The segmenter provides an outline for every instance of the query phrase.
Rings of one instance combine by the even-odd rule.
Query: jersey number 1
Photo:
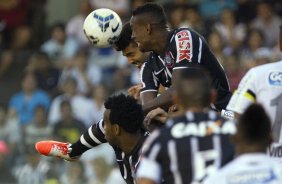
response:
[[[272,134],[273,136],[274,142],[280,142],[280,137],[282,121],[282,112],[281,114],[282,106],[282,94],[279,95],[279,96],[272,100],[271,101],[271,106],[277,106],[276,108],[276,112],[273,126],[272,130]]]

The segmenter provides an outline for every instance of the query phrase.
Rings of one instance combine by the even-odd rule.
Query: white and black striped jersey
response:
[[[222,118],[213,111],[195,113],[188,111],[185,115],[179,116],[172,119],[167,122],[165,127],[155,131],[148,137],[143,146],[141,160],[137,170],[137,178],[147,178],[159,183],[163,180],[167,184],[187,184],[191,183],[196,184],[200,183],[204,177],[214,172],[234,158],[234,146],[230,143],[229,136],[236,132],[236,126],[234,122]]]
[[[172,74],[173,70],[184,68],[191,66],[191,64],[198,64],[207,70],[211,74],[213,86],[217,89],[218,93],[218,98],[215,104],[216,108],[220,110],[225,108],[232,94],[229,89],[229,84],[226,76],[224,71],[222,67],[214,55],[209,48],[204,38],[197,33],[188,28],[179,28],[170,32],[168,37],[167,44],[166,48],[163,54],[159,55],[153,52],[150,55],[148,59],[141,68],[141,80],[143,87],[140,92],[153,91],[158,91],[159,85],[161,84],[165,87],[171,87],[171,82]]]
[[[116,160],[120,169],[121,174],[127,184],[133,184],[135,183],[133,177],[134,177],[136,168],[140,160],[141,150],[141,148],[148,134],[148,133],[143,130],[140,130],[140,134],[142,134],[142,135],[139,141],[130,154],[125,154],[120,148],[116,146],[112,146],[115,152],[116,158]],[[90,149],[103,143],[107,142],[105,138],[103,124],[103,120],[101,120],[96,124],[92,125],[88,130],[88,131],[81,135],[80,140],[75,143],[71,145],[72,151],[69,155],[73,157],[79,156],[89,149]]]

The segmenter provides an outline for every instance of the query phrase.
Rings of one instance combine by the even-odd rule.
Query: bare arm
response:
[[[146,114],[150,111],[154,109],[159,107],[163,108],[167,108],[172,105],[172,89],[170,88],[168,89],[158,96],[157,97],[157,92],[151,91],[145,92],[141,94],[141,101],[143,106],[143,110]]]

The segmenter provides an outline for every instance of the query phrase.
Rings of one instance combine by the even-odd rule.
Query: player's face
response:
[[[131,43],[130,45],[123,50],[122,51],[123,55],[128,58],[128,64],[132,64],[139,68],[141,67],[144,62],[146,58],[145,59],[145,54],[140,51],[136,43]]]
[[[132,30],[132,38],[137,44],[141,52],[146,52],[151,51],[150,46],[151,45],[149,39],[150,41],[149,35],[147,29],[147,25],[139,19],[141,19],[141,17],[137,16],[133,16],[130,21],[130,23]]]
[[[117,144],[115,142],[116,138],[115,137],[113,123],[112,125],[109,119],[110,111],[111,110],[106,109],[104,112],[103,121],[104,119],[104,126],[105,134],[105,138],[108,142],[109,144],[113,146]]]

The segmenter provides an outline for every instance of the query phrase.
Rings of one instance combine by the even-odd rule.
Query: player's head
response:
[[[163,9],[160,5],[153,3],[148,3],[144,5],[136,8],[132,13],[132,17],[130,22],[132,29],[132,37],[134,40],[138,45],[139,49],[143,52],[152,51],[153,49],[153,45],[162,41],[166,41],[166,37],[164,40],[156,40],[156,36],[159,35],[159,31],[167,30],[167,21],[166,16]]]
[[[147,58],[148,56],[148,54],[144,53],[139,50],[138,46],[131,37],[132,35],[132,30],[128,21],[127,23],[125,23],[120,34],[119,38],[115,44],[115,49],[118,51],[122,51],[123,55],[128,58],[128,63],[131,64],[136,65],[139,69],[141,66]]]
[[[203,69],[197,66],[189,68],[181,69],[177,72],[174,72],[173,80],[172,83],[174,91],[174,98],[176,103],[180,105],[185,109],[194,108],[204,108],[209,107],[210,103],[214,100],[215,96],[215,92],[212,88],[211,85],[211,81],[210,77],[207,72]]]
[[[104,104],[106,111],[105,109],[104,116],[104,121],[105,137],[108,142],[112,145],[116,145],[121,141],[123,133],[124,134],[134,134],[139,132],[142,126],[143,120],[143,114],[142,107],[133,97],[124,95],[125,94],[120,94],[108,98],[105,102]]]
[[[258,104],[251,104],[246,110],[240,117],[239,120],[237,127],[237,132],[234,136],[234,141],[236,145],[238,153],[241,154],[245,152],[265,152],[267,147],[271,142],[272,141],[271,134],[271,122],[268,116],[262,106]]]

